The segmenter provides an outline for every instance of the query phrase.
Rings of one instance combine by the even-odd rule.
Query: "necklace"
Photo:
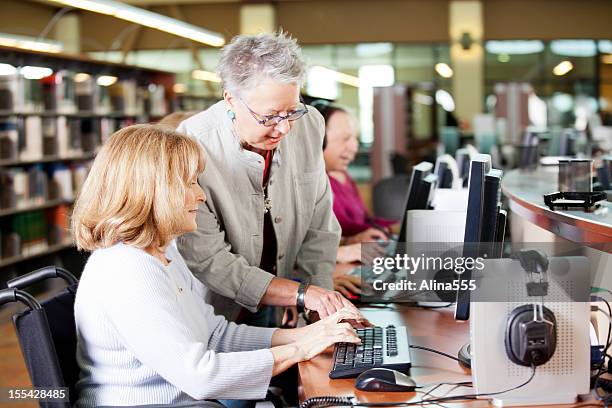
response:
[[[239,137],[237,132],[235,123],[232,122],[232,128],[231,130],[234,136],[239,142],[241,148],[245,150],[253,151],[255,153],[262,155],[264,158],[264,164],[266,159],[266,155],[271,153],[267,152],[262,153],[259,149],[254,148],[247,143],[247,142],[243,140]],[[272,207],[272,201],[268,194],[267,184],[263,189],[264,195],[264,214],[269,213]]]

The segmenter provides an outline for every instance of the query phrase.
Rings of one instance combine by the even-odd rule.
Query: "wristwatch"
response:
[[[298,288],[296,298],[296,305],[298,314],[300,313],[304,313],[305,311],[305,295],[307,290],[309,286],[309,283],[305,282],[301,282]]]

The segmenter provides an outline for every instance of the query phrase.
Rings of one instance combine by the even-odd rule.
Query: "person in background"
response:
[[[325,166],[330,182],[334,197],[333,209],[342,229],[342,238],[337,257],[337,263],[358,262],[362,260],[361,243],[380,241],[388,241],[387,235],[388,229],[395,221],[371,217],[368,212],[360,196],[356,185],[347,172],[348,166],[354,159],[358,149],[358,130],[356,121],[350,113],[346,110],[322,100],[313,101],[313,106],[322,114],[326,125],[323,147]],[[343,270],[336,270],[333,275],[334,283],[334,288],[350,298],[354,298],[361,293],[361,276],[348,274]]]
[[[207,199],[196,178],[204,169],[204,153],[197,141],[163,126],[151,125],[134,125],[118,131],[109,138],[97,156],[76,203],[72,219],[72,228],[77,248],[92,252],[83,271],[75,301],[75,318],[77,338],[77,361],[82,372],[76,386],[78,393],[77,407],[116,406],[133,406],[147,404],[172,404],[176,406],[194,406],[190,402],[197,400],[257,400],[265,397],[271,377],[286,370],[297,362],[310,359],[337,342],[359,343],[359,339],[348,323],[340,323],[344,319],[361,319],[354,310],[341,309],[312,325],[296,329],[268,329],[230,323],[213,313],[213,308],[203,300],[208,288],[193,276],[176,248],[175,239],[196,229],[196,210]],[[202,406],[220,406],[213,401],[202,401]]]
[[[358,148],[358,130],[356,120],[346,109],[321,101],[315,101],[314,105],[321,113],[325,121],[325,137],[323,147],[323,152],[326,169],[334,196],[333,209],[342,229],[342,239],[341,244],[372,242],[379,240],[388,241],[389,227],[398,221],[370,216],[359,194],[356,184],[347,172],[348,166],[355,158]]]
[[[158,121],[156,124],[166,126],[172,129],[176,129],[181,122],[196,114],[199,112],[193,111],[176,111],[167,115]]]
[[[211,290],[210,301],[217,311],[230,319],[265,326],[277,325],[272,310],[259,306],[295,306],[315,311],[323,318],[344,307],[357,309],[338,292],[332,291],[332,278],[340,234],[340,228],[332,210],[332,197],[321,150],[325,122],[315,109],[308,109],[300,99],[300,89],[304,79],[305,68],[300,49],[295,40],[281,33],[237,36],[222,49],[218,71],[223,87],[223,100],[182,122],[177,130],[194,137],[204,146],[209,156],[207,170],[198,177],[209,199],[198,210],[198,230],[178,238],[178,247],[191,271]]]

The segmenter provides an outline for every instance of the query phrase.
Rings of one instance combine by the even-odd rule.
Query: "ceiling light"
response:
[[[78,83],[84,82],[90,79],[91,77],[89,74],[85,73],[76,73],[74,76],[74,81]]]
[[[49,68],[45,67],[31,66],[25,66],[20,69],[20,73],[27,79],[36,80],[44,78],[48,76],[52,75],[53,71]]]
[[[324,75],[328,76],[332,78],[337,82],[356,87],[359,87],[359,79],[355,76],[336,71],[326,67],[320,66],[314,66],[311,70],[316,70],[320,75]]]
[[[597,49],[595,41],[591,40],[553,40],[550,44],[550,49],[554,54],[563,56],[584,57],[591,57],[596,55]]]
[[[562,76],[565,75],[573,69],[573,65],[570,61],[566,60],[561,62],[553,68],[553,74],[558,76]]]
[[[445,111],[452,112],[455,110],[455,104],[454,100],[452,96],[449,92],[445,90],[440,89],[435,92],[435,99],[438,104],[440,104]]]
[[[392,86],[395,82],[395,72],[393,66],[389,65],[364,65],[359,68],[359,82],[362,86],[360,89],[360,96],[362,87],[387,87]]]
[[[544,42],[537,40],[530,40],[528,41],[487,41],[485,47],[487,52],[493,54],[501,54],[516,55],[540,53],[544,50]]]
[[[17,71],[17,69],[13,66],[9,64],[0,63],[0,75],[4,76],[9,75],[14,75]]]
[[[186,85],[182,83],[175,83],[173,86],[173,91],[176,93],[185,93],[187,89]]]
[[[98,85],[103,86],[110,86],[117,82],[118,78],[114,76],[103,75],[98,77],[96,81]]]
[[[600,40],[598,43],[598,47],[600,52],[609,54],[612,53],[612,41],[610,40]]]
[[[12,47],[17,48],[41,52],[58,53],[63,50],[63,44],[57,41],[47,40],[41,40],[31,37],[2,33],[0,33],[0,46]]]
[[[181,37],[216,47],[220,47],[224,45],[225,41],[222,35],[179,20],[113,0],[48,0],[60,4],[111,16],[172,34]]]
[[[221,79],[216,73],[208,71],[202,70],[193,70],[192,73],[192,78],[205,81],[220,83]]]
[[[451,67],[448,64],[444,63],[438,63],[435,65],[435,69],[438,74],[444,78],[451,78],[453,75],[453,71]]]
[[[502,54],[500,54],[497,56],[497,60],[501,63],[506,63],[510,61],[510,57],[508,54],[504,53]]]

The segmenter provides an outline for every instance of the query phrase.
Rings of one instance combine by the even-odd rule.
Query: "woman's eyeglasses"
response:
[[[294,121],[304,116],[308,111],[307,107],[301,99],[300,102],[303,108],[304,109],[297,109],[293,111],[288,112],[286,116],[278,115],[262,115],[255,112],[250,108],[242,98],[239,98],[240,100],[251,114],[256,121],[261,125],[268,127],[273,127],[277,125],[284,120]]]

